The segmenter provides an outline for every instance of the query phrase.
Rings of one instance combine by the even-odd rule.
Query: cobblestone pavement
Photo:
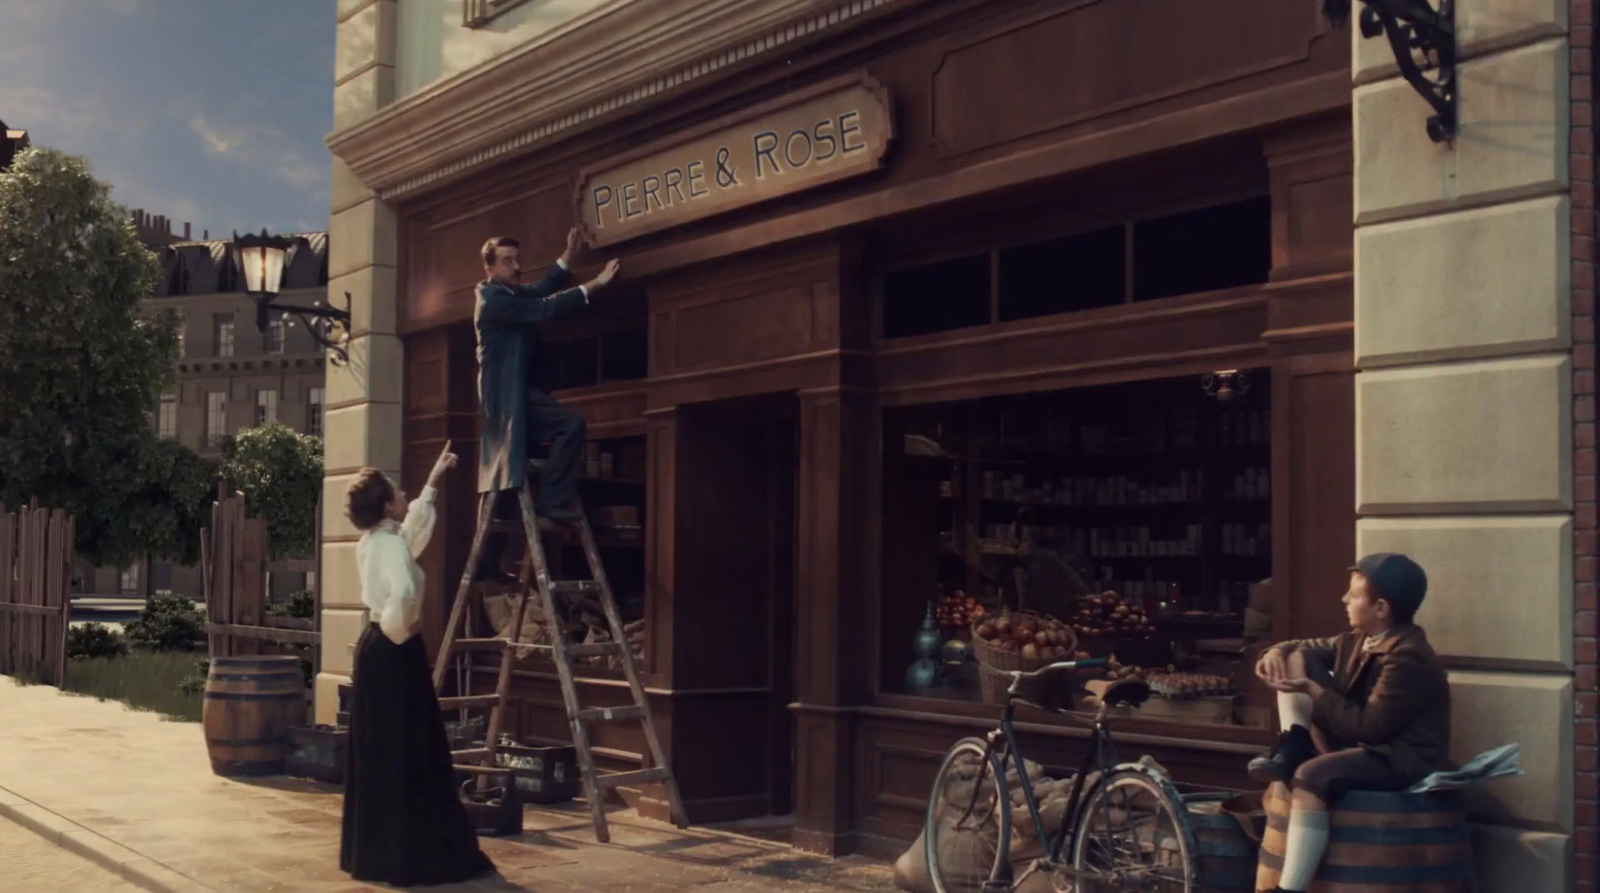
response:
[[[36,833],[18,824],[0,818],[0,880],[0,885],[12,893],[69,893],[73,891],[102,891],[106,893],[138,893],[142,889],[83,857],[42,838]]]
[[[200,728],[40,686],[20,686],[0,676],[0,826],[8,818],[61,841],[151,889],[204,893],[347,893],[388,888],[353,883],[337,869],[340,799],[337,789],[283,777],[242,783],[212,775]],[[819,893],[842,890],[869,893],[892,890],[890,866],[864,859],[823,860],[762,839],[702,829],[679,830],[620,811],[612,814],[612,844],[596,844],[586,810],[530,808],[521,837],[482,840],[502,877],[429,889],[443,892],[492,890],[546,893],[678,893]],[[97,887],[91,882],[50,886],[54,891],[122,891],[118,886]],[[122,882],[107,873],[109,885]]]

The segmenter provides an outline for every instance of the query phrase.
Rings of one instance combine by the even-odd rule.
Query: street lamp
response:
[[[333,355],[328,359],[333,366],[341,366],[347,364],[351,297],[345,292],[345,309],[323,307],[321,301],[316,301],[312,307],[302,307],[278,303],[276,299],[281,286],[282,276],[290,255],[301,240],[279,236],[270,236],[264,228],[259,235],[239,235],[235,232],[233,238],[233,249],[237,266],[243,276],[245,293],[256,302],[256,323],[259,332],[266,333],[271,311],[279,311],[287,325],[294,325],[289,319],[291,314],[299,318],[317,343]]]
[[[1433,142],[1451,142],[1456,136],[1457,81],[1456,76],[1457,50],[1454,15],[1454,0],[1437,0],[1437,8],[1428,0],[1359,0],[1364,4],[1360,16],[1360,32],[1367,40],[1382,35],[1386,37],[1402,76],[1433,108],[1436,113],[1427,119],[1426,131]],[[1323,0],[1324,15],[1332,25],[1338,26],[1348,19],[1354,0]]]

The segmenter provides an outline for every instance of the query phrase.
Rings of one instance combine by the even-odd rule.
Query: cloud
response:
[[[244,126],[215,122],[202,113],[189,117],[189,129],[197,136],[208,155],[263,172],[300,191],[314,196],[324,191],[329,177],[328,165],[324,159],[313,163],[278,128],[267,126]]]

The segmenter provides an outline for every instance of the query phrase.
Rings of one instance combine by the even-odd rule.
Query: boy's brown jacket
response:
[[[1299,649],[1331,669],[1333,678],[1314,702],[1313,719],[1336,747],[1358,746],[1386,757],[1394,773],[1413,782],[1431,773],[1449,768],[1450,696],[1446,673],[1420,627],[1408,625],[1395,628],[1390,635],[1363,653],[1363,635],[1353,632],[1334,637],[1290,641],[1274,646],[1286,655]]]

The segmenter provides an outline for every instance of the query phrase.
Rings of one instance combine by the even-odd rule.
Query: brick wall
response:
[[[1596,500],[1595,293],[1596,284],[1595,132],[1593,89],[1595,54],[1595,0],[1570,0],[1571,87],[1571,153],[1573,365],[1574,422],[1575,574],[1575,654],[1577,665],[1575,683],[1575,790],[1574,889],[1580,893],[1600,893],[1600,795],[1597,791],[1597,565],[1600,549]]]

